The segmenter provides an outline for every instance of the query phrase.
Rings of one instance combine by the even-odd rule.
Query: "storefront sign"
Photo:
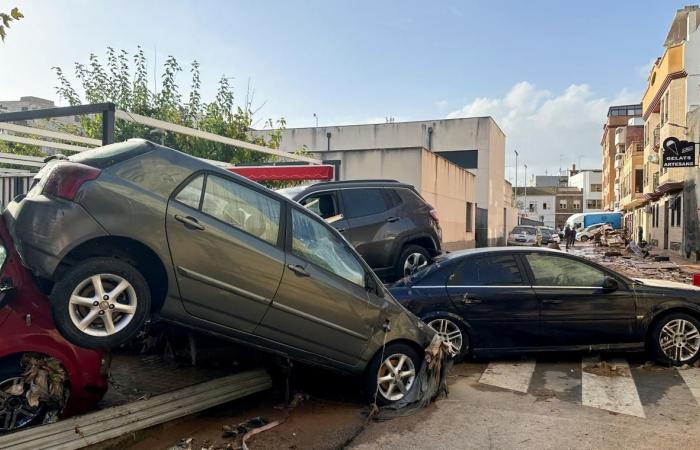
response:
[[[694,142],[689,142],[684,140],[680,140],[674,137],[670,137],[664,140],[663,145],[662,167],[666,168],[681,167],[692,167],[696,166],[696,151]]]

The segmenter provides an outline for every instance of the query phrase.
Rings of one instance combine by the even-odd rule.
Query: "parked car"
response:
[[[318,183],[301,189],[296,188],[282,189],[280,193],[307,207],[331,223],[356,249],[374,271],[383,279],[391,281],[401,278],[428,264],[441,250],[441,231],[437,211],[420,196],[413,186],[392,180],[356,180],[350,181]]]
[[[395,284],[390,290],[396,298],[458,348],[461,356],[513,352],[576,350],[620,350],[641,351],[648,349],[659,362],[676,365],[691,364],[700,357],[700,287],[661,280],[631,279],[591,261],[556,250],[504,247],[467,250],[448,254],[437,259],[433,265]]]
[[[540,230],[534,226],[520,225],[513,228],[507,239],[507,246],[540,246],[542,242],[542,235]]]
[[[559,243],[561,238],[556,230],[552,228],[546,227],[537,227],[542,237],[541,240],[541,244],[546,245],[553,242]]]
[[[99,401],[107,389],[107,372],[109,360],[102,351],[83,349],[72,345],[62,338],[54,326],[48,308],[48,299],[37,287],[28,271],[22,266],[3,222],[0,220],[0,323],[2,334],[0,341],[0,433],[11,431],[42,422],[50,407],[42,401],[32,408],[25,393],[30,389],[23,377],[24,368],[21,363],[23,356],[46,357],[55,358],[66,372],[67,380],[65,387],[69,390],[66,403],[60,413],[64,417],[88,411]],[[22,388],[16,391],[18,385]]]
[[[369,393],[379,384],[379,402],[390,403],[401,399],[413,386],[423,351],[435,333],[397,303],[360,256],[331,225],[302,206],[254,182],[186,154],[143,140],[132,140],[82,152],[62,161],[51,161],[37,174],[37,181],[27,195],[9,204],[4,214],[23,262],[51,288],[51,309],[58,329],[70,342],[89,348],[111,348],[130,340],[149,318],[159,318],[303,361],[348,372],[365,374]],[[387,370],[401,375],[387,378]]]
[[[600,228],[606,225],[606,223],[598,223],[586,227],[576,233],[576,240],[579,241],[585,242],[593,238]]]

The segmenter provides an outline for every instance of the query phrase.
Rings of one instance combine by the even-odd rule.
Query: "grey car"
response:
[[[403,398],[414,385],[424,350],[434,333],[396,301],[348,242],[321,218],[300,205],[256,183],[181,152],[143,140],[135,139],[79,153],[65,160],[53,160],[41,169],[31,190],[8,205],[3,214],[22,259],[50,293],[51,307],[57,329],[71,342],[87,348],[113,348],[132,338],[150,317],[205,331],[302,361],[348,372],[366,374],[368,392],[379,391],[379,400],[386,404]]]
[[[282,189],[278,192],[300,203],[324,218],[343,234],[376,273],[385,281],[394,281],[409,275],[430,263],[441,251],[441,230],[437,211],[421,197],[412,185],[390,180],[350,180],[319,183],[310,186]]]

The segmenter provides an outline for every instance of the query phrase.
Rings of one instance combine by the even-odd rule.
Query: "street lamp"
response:
[[[524,164],[525,174],[524,194],[525,200],[525,205],[526,209],[528,207],[527,198],[527,164]]]
[[[515,195],[516,207],[517,205],[517,198],[518,178],[518,154],[517,150],[514,149],[515,157]]]
[[[313,117],[315,118],[316,126],[317,128],[318,126],[318,117],[316,113],[313,113]]]

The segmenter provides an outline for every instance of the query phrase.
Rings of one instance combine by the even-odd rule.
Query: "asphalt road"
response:
[[[434,449],[481,449],[485,448],[510,449],[631,449],[700,448],[700,368],[676,369],[645,364],[644,356],[604,355],[602,359],[610,364],[600,364],[597,356],[566,355],[531,359],[503,360],[480,363],[469,362],[456,366],[451,376],[450,396],[413,416],[370,425],[353,441],[351,448],[360,450],[429,448]]]

